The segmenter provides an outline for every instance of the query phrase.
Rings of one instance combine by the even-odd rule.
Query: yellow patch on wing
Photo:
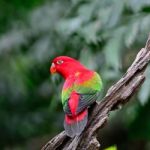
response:
[[[75,75],[75,77],[78,77],[80,74],[80,72],[76,72]]]

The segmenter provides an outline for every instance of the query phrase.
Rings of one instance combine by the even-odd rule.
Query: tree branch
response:
[[[127,71],[121,79],[109,89],[106,95],[103,99],[99,104],[99,105],[95,104],[93,105],[91,109],[92,109],[90,114],[88,123],[85,129],[81,135],[76,137],[72,138],[67,137],[64,131],[57,135],[46,144],[42,149],[43,150],[94,150],[92,149],[97,150],[100,148],[100,144],[98,140],[96,139],[97,133],[98,130],[104,126],[108,118],[109,114],[109,112],[115,109],[119,109],[119,106],[123,105],[128,102],[131,96],[135,94],[137,89],[140,87],[143,82],[145,78],[144,72],[150,60],[150,34],[149,37],[146,43],[146,46],[140,50],[131,66],[129,67]]]

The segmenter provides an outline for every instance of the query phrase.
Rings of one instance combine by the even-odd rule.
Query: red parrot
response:
[[[62,101],[63,109],[65,113],[65,117],[64,124],[65,131],[68,136],[73,137],[77,135],[80,135],[84,129],[87,123],[88,117],[88,107],[96,101],[99,95],[99,93],[102,88],[102,81],[98,73],[87,68],[82,64],[78,61],[70,57],[64,56],[59,56],[54,59],[50,68],[50,72],[53,74],[54,73],[59,73],[65,80],[62,91]]]

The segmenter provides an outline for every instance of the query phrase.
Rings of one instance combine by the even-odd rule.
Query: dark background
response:
[[[134,59],[138,51],[144,46],[150,30],[150,1],[146,0],[67,0],[10,0],[0,0],[0,149],[9,150],[38,150],[51,138],[63,130],[63,112],[60,98],[63,79],[56,74],[53,78],[49,73],[49,68],[53,58],[60,55],[65,55],[73,57],[79,60],[88,67],[95,70],[100,73],[103,80],[104,86],[102,97],[106,93],[107,89],[123,75]],[[142,87],[130,102],[121,110],[111,113],[108,125],[99,133],[99,137],[102,147],[106,148],[112,145],[116,145],[119,150],[150,150],[150,67],[148,67],[146,74],[147,78]]]

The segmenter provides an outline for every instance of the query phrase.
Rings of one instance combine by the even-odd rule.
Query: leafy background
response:
[[[139,49],[144,47],[150,28],[150,1],[146,0],[91,0],[28,0],[24,1],[18,0],[10,0],[12,1],[1,0],[0,3],[0,148],[6,150],[36,150],[41,148],[49,139],[63,130],[63,114],[60,100],[61,88],[64,81],[57,75],[52,78],[49,74],[49,67],[53,58],[60,55],[67,55],[78,59],[89,68],[94,69],[101,74],[104,84],[104,88],[102,95],[106,94],[107,89],[123,75],[134,59]],[[102,149],[111,146],[116,145],[118,150],[150,150],[150,70],[150,66],[146,73],[147,78],[144,84],[132,101],[119,111],[111,113],[108,125],[104,129],[99,132],[99,139],[101,142]]]

